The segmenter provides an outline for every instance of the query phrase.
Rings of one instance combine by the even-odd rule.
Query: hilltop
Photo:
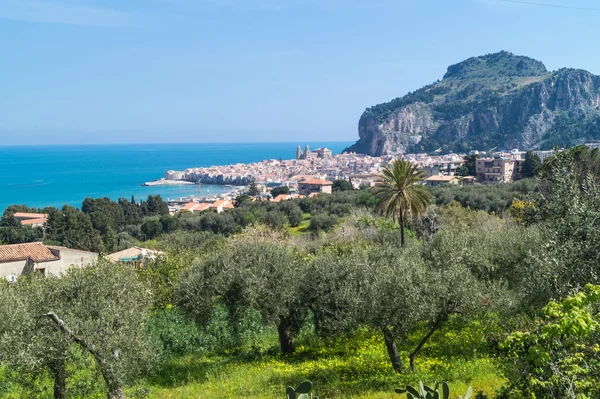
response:
[[[442,80],[390,101],[366,109],[359,121],[359,141],[345,150],[376,155],[406,152],[463,151],[474,149],[509,149],[514,148],[537,149],[548,149],[554,146],[571,146],[586,141],[600,139],[600,77],[584,70],[564,68],[550,73],[542,62],[523,56],[518,56],[506,51],[471,58],[449,67]]]

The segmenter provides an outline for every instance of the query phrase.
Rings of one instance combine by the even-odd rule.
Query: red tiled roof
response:
[[[199,204],[195,202],[189,202],[181,209],[185,211],[192,210],[194,208]]]
[[[17,212],[13,214],[13,216],[18,219],[34,219],[47,218],[48,214],[31,213]]]
[[[217,208],[222,205],[226,204],[229,201],[225,200],[216,200],[212,205],[211,203],[210,208]]]
[[[212,205],[209,203],[200,203],[202,204],[198,204],[198,206],[193,210],[199,212],[207,209]]]
[[[18,244],[6,245],[0,245],[0,262],[6,262],[30,259],[36,262],[60,260],[60,257],[52,253],[50,249],[40,242],[33,243]]]
[[[326,186],[327,185],[332,185],[333,183],[329,181],[318,179],[310,179],[308,180],[300,181],[299,184],[318,185]]]
[[[279,195],[274,198],[273,198],[271,202],[280,202],[288,199],[288,194],[279,194]]]

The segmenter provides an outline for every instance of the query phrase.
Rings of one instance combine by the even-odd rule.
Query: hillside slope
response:
[[[408,152],[458,151],[520,148],[527,149],[547,149],[556,146],[569,146],[586,141],[600,139],[600,77],[583,70],[573,69],[561,69],[555,72],[549,72],[541,61],[503,51],[498,53],[471,58],[449,67],[442,80],[384,104],[380,104],[366,109],[359,121],[359,140],[346,150],[374,155]]]

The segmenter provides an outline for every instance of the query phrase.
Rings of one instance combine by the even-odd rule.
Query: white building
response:
[[[547,150],[543,151],[539,150],[535,150],[537,151],[532,151],[532,154],[536,155],[540,158],[541,162],[544,162],[545,159],[555,154],[553,150]]]
[[[11,282],[18,276],[32,272],[37,272],[43,275],[59,275],[65,272],[72,267],[80,267],[92,264],[96,262],[98,258],[98,254],[90,252],[71,249],[65,247],[55,246],[47,246],[40,242],[6,245],[0,245],[0,277],[8,278]]]

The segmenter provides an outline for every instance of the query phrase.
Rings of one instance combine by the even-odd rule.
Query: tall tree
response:
[[[348,191],[353,190],[353,186],[352,186],[351,182],[350,182],[346,180],[334,180],[333,183],[332,188],[334,192],[343,191]]]
[[[401,235],[401,245],[405,246],[405,234],[404,230],[407,217],[411,215],[417,217],[423,214],[431,200],[431,195],[427,189],[421,184],[425,177],[425,172],[417,170],[417,166],[408,161],[396,159],[392,162],[391,166],[384,168],[381,176],[383,180],[383,184],[375,189],[375,196],[377,200],[377,209],[387,217],[399,222]]]
[[[479,157],[479,154],[473,154],[464,157],[464,164],[458,167],[455,174],[458,176],[476,176],[476,161]]]
[[[260,190],[255,182],[252,182],[248,187],[248,195],[253,196],[257,196],[260,194]]]
[[[276,198],[277,196],[282,194],[286,194],[286,195],[290,193],[290,190],[288,186],[278,186],[280,187],[276,187],[271,190],[271,196],[272,198]]]
[[[542,163],[538,155],[533,154],[532,152],[528,151],[526,155],[525,161],[524,161],[521,174],[523,178],[535,177],[536,172],[540,167]]]

